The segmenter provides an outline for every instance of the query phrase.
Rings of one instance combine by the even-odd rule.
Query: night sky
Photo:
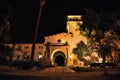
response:
[[[111,11],[113,12],[118,10],[119,8],[119,2],[116,2],[116,0],[47,0],[45,5],[43,7],[42,14],[40,20],[39,28],[38,33],[38,41],[40,40],[41,36],[48,36],[54,34],[60,33],[62,32],[66,32],[66,27],[67,15],[73,14],[74,15],[80,15],[84,14],[84,10],[87,8],[96,10],[98,13],[102,11]],[[10,29],[12,40],[15,41],[32,41],[34,37],[35,29],[37,23],[37,19],[39,11],[40,6],[39,1],[40,0],[0,0],[0,21],[1,21],[5,18],[3,17],[8,17],[11,22],[11,31]]]

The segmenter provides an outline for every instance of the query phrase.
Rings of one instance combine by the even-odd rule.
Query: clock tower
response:
[[[70,33],[74,34],[76,31],[80,29],[80,24],[81,26],[83,22],[81,20],[82,16],[80,15],[68,15],[67,18],[67,32]]]

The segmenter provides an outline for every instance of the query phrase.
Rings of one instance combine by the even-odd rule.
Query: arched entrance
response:
[[[53,59],[54,63],[55,63],[59,66],[64,66],[66,63],[66,58],[63,52],[62,51],[59,51],[55,52],[55,54],[53,56],[54,61]]]
[[[65,60],[63,56],[59,55],[55,57],[55,64],[56,62],[58,66],[64,66],[65,62]]]

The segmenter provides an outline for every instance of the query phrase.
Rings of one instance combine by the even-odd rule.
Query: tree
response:
[[[76,48],[73,49],[73,53],[76,54],[79,60],[84,62],[86,66],[87,65],[88,65],[87,61],[84,57],[84,56],[88,56],[89,54],[88,55],[88,50],[87,45],[85,45],[83,41],[80,41],[80,43],[78,43]]]
[[[10,37],[10,21],[8,17],[5,17],[3,21],[0,22],[0,54],[3,59],[4,57],[5,62],[8,56],[10,60],[10,55],[12,55],[11,52],[11,48],[9,46],[5,46],[4,43],[5,42],[10,41],[11,37],[10,39],[11,35]]]
[[[13,55],[12,52],[12,48],[11,48],[8,46],[6,46],[2,44],[0,44],[0,59],[5,59],[3,61],[3,63],[5,63],[11,61],[12,55]],[[1,61],[2,61],[2,60],[1,60]]]
[[[119,51],[120,45],[119,47],[120,41],[119,40],[120,38],[118,34],[117,36],[117,33],[112,30],[107,31],[105,33],[105,37],[103,38],[107,41],[105,42],[108,43],[111,47],[112,52],[114,52],[114,55],[111,57],[112,61],[112,62],[117,63],[118,62],[116,58],[119,56]],[[116,55],[118,56],[113,56]],[[111,55],[110,54],[110,56],[111,56]]]
[[[89,9],[85,9],[86,14],[83,15],[82,19],[84,23],[83,24],[81,28],[83,30],[87,29],[88,30],[87,37],[90,37],[91,35],[91,33],[93,29],[98,30],[98,26],[100,23],[100,19],[97,13],[93,10]]]
[[[39,24],[42,12],[43,6],[44,4],[45,6],[46,0],[39,0],[40,4],[40,8],[38,18],[36,27],[35,31],[34,40],[32,46],[31,59],[31,61],[34,61],[34,57],[35,49],[36,41],[38,33]]]
[[[8,18],[5,18],[3,22],[2,24],[1,22],[0,31],[0,35],[1,41],[7,42],[5,41],[10,41],[11,37],[10,36],[10,22]]]
[[[106,74],[105,64],[106,56],[107,55],[111,53],[110,50],[112,50],[108,48],[110,48],[110,43],[106,43],[106,41],[109,42],[109,39],[107,38],[105,38],[105,34],[104,34],[105,32],[110,30],[114,28],[112,27],[115,27],[116,26],[115,21],[113,17],[114,16],[109,13],[103,13],[99,14],[95,12],[96,11],[90,9],[86,9],[86,13],[87,14],[83,15],[83,23],[84,23],[81,28],[83,29],[81,30],[86,30],[86,28],[88,33],[87,34],[88,39],[91,39],[91,36],[92,38],[94,37],[95,39],[94,41],[99,43],[100,49],[100,51],[99,49],[101,55],[103,59],[104,73]],[[95,30],[96,34],[95,32],[95,36],[93,36],[92,35],[92,30]],[[103,50],[108,50],[106,51]]]

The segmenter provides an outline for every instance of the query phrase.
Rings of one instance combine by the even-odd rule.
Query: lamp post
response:
[[[31,61],[35,61],[34,60],[35,46],[37,37],[39,24],[42,11],[43,6],[46,2],[46,0],[39,0],[40,4],[40,8],[38,18],[36,27],[35,31],[34,40],[32,46],[31,59]]]

